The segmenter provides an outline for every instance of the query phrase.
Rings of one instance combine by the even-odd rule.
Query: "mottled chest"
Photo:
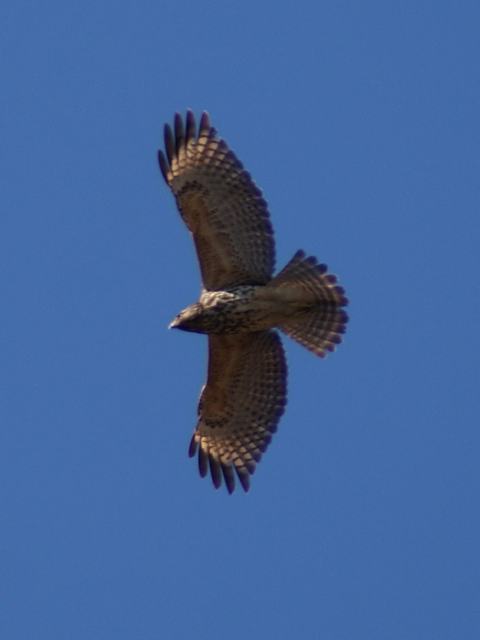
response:
[[[255,315],[255,295],[257,287],[247,285],[243,285],[228,290],[220,291],[211,291],[203,292],[200,298],[200,303],[202,307],[202,319],[206,333],[234,333],[252,330],[251,326]]]

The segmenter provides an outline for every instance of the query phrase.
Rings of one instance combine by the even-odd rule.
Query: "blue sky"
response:
[[[211,2],[31,2],[16,0],[0,7],[2,100],[0,277],[2,307],[0,389],[0,635],[8,640],[59,639],[322,638],[329,640],[435,640],[480,638],[479,305],[479,5],[475,2]],[[199,294],[199,275],[192,245],[154,160],[165,122],[188,107],[209,110],[214,124],[265,191],[276,233],[279,269],[301,247],[329,264],[349,293],[351,319],[344,344],[324,362],[285,338],[290,374],[288,408],[269,450],[255,474],[250,494],[215,492],[186,455],[207,360],[205,337],[166,331],[169,320]]]

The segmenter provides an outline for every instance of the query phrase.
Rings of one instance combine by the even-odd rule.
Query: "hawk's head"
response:
[[[203,310],[202,304],[194,303],[182,310],[173,320],[169,325],[169,328],[177,328],[186,331],[204,333]]]

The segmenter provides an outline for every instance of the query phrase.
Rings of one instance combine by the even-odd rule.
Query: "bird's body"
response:
[[[211,291],[204,291],[201,295],[199,301],[183,310],[171,323],[170,327],[206,334],[232,334],[267,330],[279,327],[285,322],[315,306],[316,302],[307,292],[303,295],[294,289],[290,290],[267,285],[241,285],[227,290]]]
[[[335,276],[328,273],[326,266],[299,250],[281,272],[274,276],[274,240],[266,202],[246,171],[210,125],[208,115],[204,113],[197,133],[193,113],[188,111],[185,126],[180,116],[176,114],[174,131],[167,125],[165,129],[166,157],[159,151],[160,168],[167,183],[171,188],[182,216],[193,236],[202,273],[203,287],[199,300],[179,313],[169,326],[209,335],[209,360],[207,382],[202,391],[198,408],[198,422],[190,446],[190,455],[198,454],[200,474],[205,476],[209,469],[215,486],[220,487],[223,478],[230,494],[235,486],[235,472],[245,490],[249,488],[250,477],[270,441],[286,403],[286,381],[287,371],[283,347],[275,329],[279,329],[310,350],[322,357],[340,342],[348,318],[342,307],[347,304],[343,289],[337,285]]]
[[[248,285],[231,288],[227,290],[211,291],[206,291],[202,293],[198,302],[188,307],[179,314],[171,324],[170,327],[207,334],[214,334],[239,333],[250,330],[250,323],[255,317],[258,323],[258,306],[256,302],[257,286]]]

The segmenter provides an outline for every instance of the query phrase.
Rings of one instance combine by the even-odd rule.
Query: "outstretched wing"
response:
[[[185,128],[181,115],[175,114],[174,132],[169,125],[165,126],[165,143],[166,157],[160,150],[158,156],[162,174],[175,196],[178,208],[193,237],[200,265],[204,289],[213,290],[241,284],[266,284],[273,274],[275,255],[273,233],[266,202],[248,173],[223,140],[219,139],[211,126],[207,112],[202,114],[198,134],[196,128],[193,112],[187,111]]]
[[[193,457],[198,450],[199,471],[203,478],[210,470],[215,488],[221,487],[223,476],[229,493],[234,491],[236,473],[244,490],[248,492],[251,475],[270,441],[285,407],[287,370],[283,348],[278,334],[272,330],[252,333],[219,336],[209,335],[209,358],[207,382],[202,391],[198,408],[199,420],[190,444],[189,455]]]

